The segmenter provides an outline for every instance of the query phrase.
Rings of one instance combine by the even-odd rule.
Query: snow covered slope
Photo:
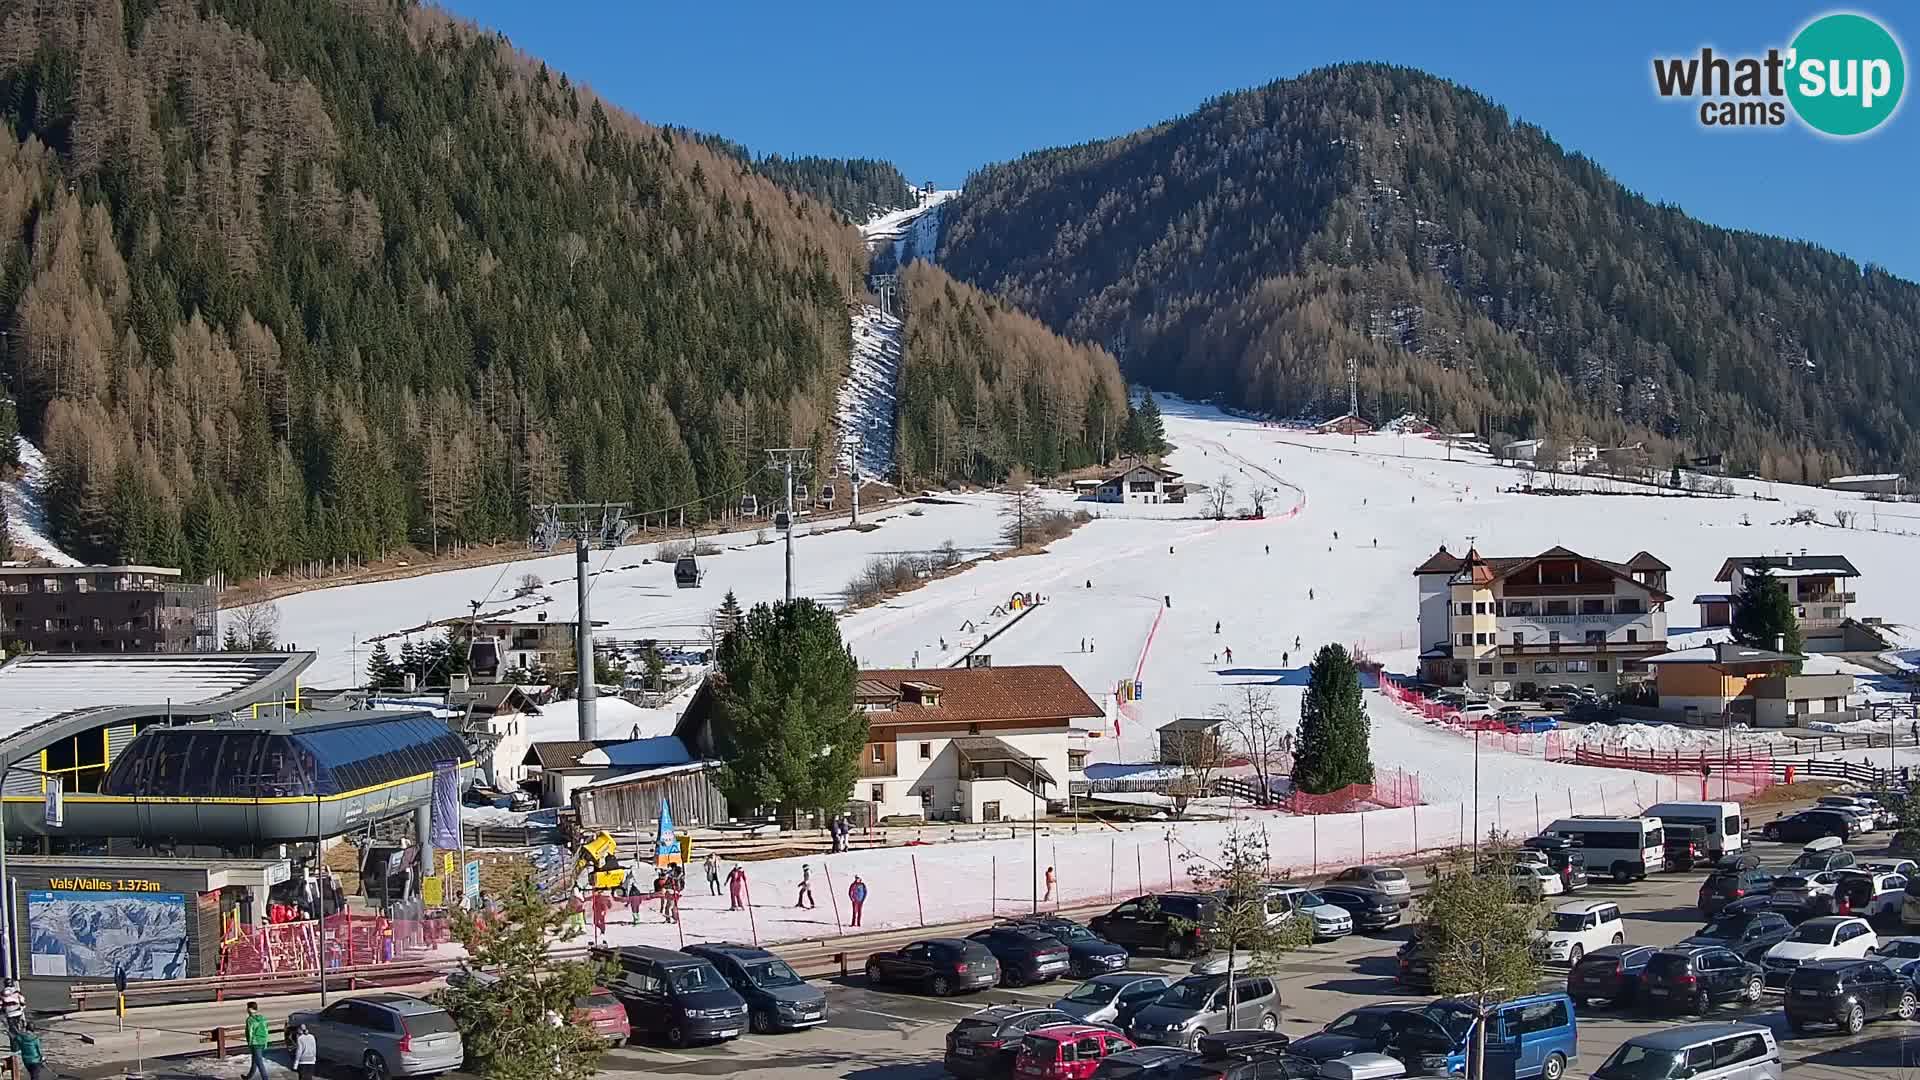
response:
[[[851,370],[839,393],[837,415],[842,463],[856,464],[862,478],[892,479],[898,377],[903,345],[903,322],[871,305],[863,305],[852,315],[852,343]]]
[[[932,260],[938,246],[942,206],[960,193],[956,189],[936,191],[923,197],[917,206],[887,212],[877,215],[860,228],[875,256],[890,255],[892,261],[876,258],[876,270],[891,269],[917,258]]]
[[[59,549],[50,536],[45,512],[44,495],[50,476],[44,454],[23,436],[16,436],[15,448],[20,465],[17,479],[0,484],[0,502],[4,502],[6,526],[13,545],[13,559],[43,558],[57,566],[78,566],[79,562]]]

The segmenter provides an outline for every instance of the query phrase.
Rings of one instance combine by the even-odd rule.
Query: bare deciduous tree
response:
[[[1215,714],[1223,723],[1229,742],[1247,757],[1263,802],[1274,799],[1274,780],[1291,774],[1294,731],[1282,718],[1269,689],[1254,685],[1235,686],[1235,695],[1215,708]]]
[[[1268,496],[1268,489],[1256,485],[1252,490],[1250,496],[1253,513],[1257,517],[1264,518]]]
[[[236,608],[231,612],[230,634],[249,651],[260,652],[274,650],[277,646],[277,633],[281,615],[276,604],[269,601],[260,601]]]
[[[1224,519],[1232,506],[1233,481],[1230,475],[1223,471],[1207,494],[1209,513],[1214,519]]]
[[[1174,801],[1173,811],[1175,818],[1184,816],[1190,800],[1209,795],[1216,775],[1226,764],[1226,749],[1216,730],[1182,726],[1178,729],[1161,731],[1162,761],[1178,769],[1175,775],[1167,784],[1167,793]]]

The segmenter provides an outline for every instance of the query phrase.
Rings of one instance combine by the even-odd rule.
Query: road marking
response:
[[[905,1023],[924,1024],[938,1022],[932,1019],[920,1018],[913,1018],[882,1012],[876,1010],[857,1008],[846,1008],[845,1011],[880,1017]]]
[[[633,1056],[638,1057],[645,1061],[646,1056],[655,1055],[678,1061],[691,1063],[706,1060],[713,1060],[709,1057],[697,1057],[678,1054],[673,1052],[653,1047],[631,1046],[626,1046],[617,1049],[634,1052]]]

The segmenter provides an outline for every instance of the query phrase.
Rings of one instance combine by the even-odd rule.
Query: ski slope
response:
[[[852,314],[852,350],[849,373],[838,394],[836,424],[840,437],[839,457],[843,465],[855,466],[860,476],[869,479],[893,479],[897,389],[902,354],[904,323],[872,305],[862,305]]]
[[[3,517],[12,543],[14,560],[43,559],[55,566],[77,566],[81,563],[60,549],[51,537],[45,510],[44,495],[50,478],[48,465],[42,452],[23,436],[15,436],[15,448],[19,466],[16,478],[0,483],[0,504],[4,509]]]

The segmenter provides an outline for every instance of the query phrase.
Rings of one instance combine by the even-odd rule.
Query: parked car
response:
[[[1660,951],[1650,959],[1642,976],[1643,1003],[1652,1008],[1703,1014],[1714,1004],[1731,1001],[1758,1002],[1764,992],[1765,980],[1762,966],[1746,960],[1728,948],[1712,945],[1681,945]]]
[[[1422,1003],[1401,1001],[1366,1005],[1343,1014],[1314,1034],[1295,1040],[1290,1044],[1289,1053],[1316,1062],[1323,1062],[1361,1053],[1383,1053],[1390,1044],[1394,1030],[1389,1021],[1390,1014],[1421,1008]]]
[[[1105,1056],[1134,1048],[1135,1044],[1125,1036],[1101,1027],[1082,1025],[1063,1025],[1037,1030],[1021,1041],[1018,1056],[1013,1068],[1013,1075],[1021,1080],[1089,1080]]]
[[[1785,874],[1774,878],[1771,896],[1773,907],[1790,917],[1796,914],[1813,914],[1812,908],[1815,900],[1830,897],[1838,883],[1838,874],[1832,871],[1818,871],[1802,874]]]
[[[1510,868],[1509,875],[1515,892],[1521,896],[1539,898],[1565,894],[1565,884],[1559,875],[1546,865],[1538,863],[1515,862]]]
[[[1034,927],[1064,943],[1069,953],[1069,975],[1082,978],[1125,969],[1130,958],[1126,949],[1102,938],[1083,925],[1062,917],[1042,915],[1018,918],[1011,922]]]
[[[1560,876],[1564,893],[1572,894],[1584,888],[1588,883],[1584,854],[1564,837],[1547,835],[1528,838],[1516,856],[1516,861],[1542,862]]]
[[[1774,879],[1770,872],[1758,869],[1717,869],[1701,883],[1696,906],[1703,916],[1711,917],[1732,902],[1750,896],[1766,896],[1772,892]]]
[[[1182,1080],[1308,1080],[1317,1076],[1313,1063],[1291,1054],[1289,1035],[1255,1029],[1218,1032],[1199,1039],[1196,1058],[1181,1070]]]
[[[1265,976],[1236,976],[1233,1017],[1228,1016],[1227,976],[1186,976],[1167,990],[1160,998],[1136,1014],[1128,1031],[1137,1041],[1193,1047],[1207,1033],[1254,1026],[1267,1031],[1277,1030],[1281,999],[1271,979]]]
[[[1326,901],[1316,891],[1297,886],[1267,885],[1266,890],[1266,902],[1270,921],[1299,917],[1312,919],[1314,940],[1329,940],[1351,934],[1354,927],[1353,919],[1346,909]]]
[[[865,968],[869,983],[878,986],[912,985],[936,996],[991,987],[1000,981],[999,964],[991,951],[981,943],[955,938],[935,938],[913,942],[898,949],[877,952],[869,956]]]
[[[1404,943],[1396,952],[1396,982],[1413,989],[1422,990],[1431,990],[1433,986],[1432,977],[1432,951],[1425,947],[1421,938],[1416,937]]]
[[[286,1024],[290,1030],[304,1023],[315,1038],[319,1065],[336,1064],[358,1069],[371,1080],[429,1075],[458,1069],[464,1061],[464,1047],[459,1029],[445,1009],[419,998],[398,993],[378,993],[340,1000],[318,1012],[292,1012]]]
[[[1642,974],[1649,960],[1658,950],[1650,945],[1607,945],[1588,953],[1570,966],[1566,991],[1578,1006],[1601,998],[1619,1009],[1632,1005],[1639,996]]]
[[[1878,802],[1870,796],[1852,795],[1828,795],[1817,798],[1814,809],[1831,809],[1852,815],[1861,822],[1862,832],[1873,831],[1894,824],[1886,819],[1888,815]]]
[[[707,960],[749,1005],[749,1028],[756,1033],[797,1030],[824,1024],[828,1018],[828,1004],[824,993],[801,977],[781,958],[761,948],[733,943],[688,945],[683,951]]]
[[[1030,983],[1046,982],[1067,974],[1069,969],[1069,954],[1065,945],[1056,938],[1032,926],[1011,924],[981,930],[969,935],[968,939],[985,946],[999,963],[1001,985],[1012,987]]]
[[[1044,1027],[1077,1023],[1073,1016],[1060,1009],[1011,1005],[999,1005],[983,1009],[959,1020],[945,1038],[944,1064],[950,1074],[969,1080],[994,1080],[1011,1075],[1023,1039],[1029,1034]]]
[[[1856,869],[1874,873],[1897,874],[1910,879],[1914,878],[1920,871],[1920,863],[1910,859],[1892,859],[1867,861],[1856,864]]]
[[[1214,920],[1219,902],[1212,896],[1194,893],[1164,893],[1139,897],[1122,903],[1108,913],[1093,917],[1087,925],[1093,933],[1132,952],[1156,948],[1175,960],[1206,950],[1206,926]]]
[[[1488,1043],[1506,1043],[1517,1051],[1513,1075],[1518,1078],[1540,1077],[1544,1080],[1561,1080],[1578,1047],[1577,1021],[1572,1000],[1564,994],[1548,993],[1520,997],[1498,1004],[1489,1020]],[[1472,1005],[1457,999],[1441,999],[1415,1010],[1394,1014],[1387,1019],[1395,1029],[1389,1054],[1403,1062],[1410,1075],[1462,1074],[1477,1023]]]
[[[733,990],[707,960],[687,953],[648,946],[627,946],[616,950],[594,949],[595,958],[613,961],[621,975],[608,986],[625,1007],[634,1032],[663,1040],[676,1048],[700,1041],[716,1041],[738,1037],[748,1024],[748,1002]]]
[[[1663,842],[1665,867],[1668,871],[1679,872],[1691,871],[1696,865],[1708,861],[1709,853],[1707,832],[1704,827],[1673,824],[1665,824]]]
[[[1913,985],[1874,960],[1827,959],[1805,963],[1793,972],[1786,985],[1785,1012],[1789,1028],[1797,1034],[1814,1024],[1833,1024],[1849,1034],[1858,1034],[1868,1020],[1892,1017],[1909,1022],[1920,1010]]]
[[[1560,726],[1557,716],[1543,713],[1513,717],[1503,720],[1506,731],[1514,733],[1538,733],[1558,730]]]
[[[531,793],[519,788],[504,789],[484,784],[476,783],[463,794],[464,805],[479,808],[488,807],[516,811],[537,810],[538,802]]]
[[[1817,810],[1809,809],[1764,823],[1760,830],[1763,838],[1783,842],[1807,842],[1826,837],[1832,837],[1844,841],[1852,838],[1859,830],[1850,816],[1834,810]]]
[[[1618,905],[1610,901],[1592,901],[1563,904],[1549,913],[1543,927],[1535,932],[1535,952],[1550,961],[1577,964],[1587,951],[1625,943],[1624,926]]]
[[[606,987],[595,987],[588,996],[577,1001],[573,1020],[577,1023],[583,1023],[611,1045],[625,1045],[632,1036],[631,1024],[624,1004]]]
[[[1808,841],[1790,866],[1789,871],[1800,873],[1849,869],[1856,865],[1855,856],[1845,848],[1842,840],[1828,835]]]
[[[1761,868],[1761,861],[1758,855],[1751,851],[1724,852],[1714,863],[1715,872],[1755,870]]]
[[[1865,920],[1855,917],[1827,916],[1809,920],[1797,927],[1793,934],[1767,951],[1763,960],[1768,986],[1784,986],[1795,969],[1811,961],[1829,959],[1856,959],[1870,956],[1877,948],[1877,937]]]
[[[1348,912],[1352,929],[1363,931],[1378,931],[1398,926],[1402,919],[1402,905],[1397,899],[1385,893],[1368,888],[1353,886],[1323,886],[1314,891],[1323,900]]]
[[[1658,1029],[1632,1036],[1619,1046],[1592,1075],[1593,1080],[1647,1080],[1651,1078],[1686,1077],[1690,1080],[1781,1080],[1781,1065],[1777,1042],[1768,1027],[1744,1023],[1700,1023]]]
[[[1543,707],[1550,709],[1566,709],[1584,700],[1579,687],[1572,684],[1555,684],[1541,691],[1538,700]]]
[[[1183,1080],[1189,1080],[1183,1066],[1198,1059],[1197,1053],[1181,1047],[1157,1046],[1136,1046],[1138,1047],[1105,1056],[1093,1073],[1094,1080],[1156,1080],[1160,1077],[1178,1076]]]
[[[1843,900],[1850,914],[1862,917],[1870,921],[1890,922],[1899,918],[1905,903],[1908,878],[1899,874],[1870,872],[1856,868],[1837,872],[1835,886],[1829,895],[1834,913],[1838,913],[1838,907]]]
[[[1920,936],[1900,936],[1880,940],[1874,957],[1897,974],[1905,974],[1920,958]]]
[[[1403,869],[1398,867],[1372,864],[1366,864],[1345,869],[1329,878],[1330,885],[1370,888],[1392,897],[1404,907],[1411,903],[1412,893],[1411,883]]]
[[[1110,1023],[1125,1030],[1135,1014],[1158,998],[1171,983],[1167,976],[1143,972],[1119,972],[1095,976],[1080,984],[1057,1000],[1053,1007],[1080,1021]]]
[[[1763,963],[1766,952],[1792,935],[1794,931],[1793,922],[1775,911],[1737,911],[1729,907],[1693,935],[1683,940],[1681,945],[1708,945],[1728,948],[1750,962]]]

